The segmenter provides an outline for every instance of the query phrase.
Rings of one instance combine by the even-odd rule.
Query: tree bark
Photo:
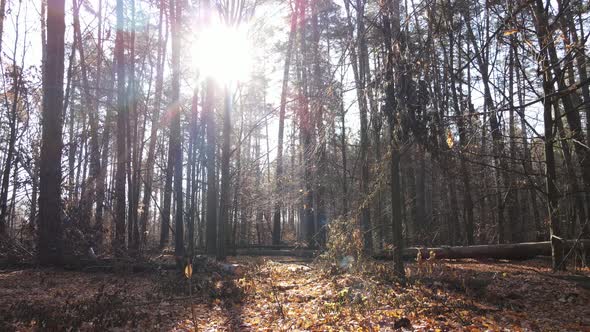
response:
[[[39,220],[38,254],[40,262],[44,264],[60,264],[63,256],[63,233],[61,217],[61,168],[62,134],[63,84],[64,64],[65,0],[47,0],[47,42],[46,46],[47,56],[43,76],[44,84],[42,130],[42,141],[40,165]]]
[[[115,223],[115,241],[114,246],[116,255],[122,255],[125,249],[126,194],[125,191],[126,167],[127,160],[126,149],[126,127],[125,123],[126,113],[126,91],[124,41],[124,0],[117,0],[117,25],[115,45],[115,52],[117,71],[117,149],[117,158],[115,174],[115,211],[114,215]]]
[[[6,0],[0,0],[0,55],[2,52],[2,46],[4,27],[4,21],[6,14]],[[50,0],[42,0],[45,1],[42,5],[43,9],[47,9],[47,5],[46,3]]]
[[[146,168],[144,190],[142,201],[143,208],[139,220],[139,224],[141,229],[140,236],[140,249],[146,245],[146,235],[147,225],[149,218],[152,195],[154,172],[155,152],[157,140],[157,135],[160,124],[160,110],[162,98],[163,82],[163,74],[166,52],[165,52],[167,41],[167,32],[166,39],[163,38],[162,31],[164,24],[164,13],[165,5],[161,0],[159,6],[160,7],[158,31],[158,50],[156,64],[156,78],[154,103],[152,113],[152,119],[146,164]]]
[[[481,73],[484,90],[484,101],[489,113],[490,130],[492,137],[492,146],[494,161],[497,167],[496,176],[496,182],[498,187],[496,196],[498,205],[497,224],[498,242],[503,243],[510,240],[505,237],[511,234],[511,230],[507,229],[511,226],[505,223],[504,208],[504,201],[510,202],[513,198],[509,189],[504,199],[501,189],[502,183],[507,186],[510,184],[508,172],[508,165],[504,156],[504,142],[495,104],[491,91],[487,60],[482,55],[478,47],[473,30],[470,23],[470,15],[464,14],[469,39],[476,51],[475,57]],[[509,220],[516,220],[516,210],[512,207],[509,211]]]
[[[483,245],[448,247],[415,247],[403,249],[403,258],[407,260],[415,260],[420,252],[422,259],[436,258],[437,259],[506,259],[519,260],[530,259],[539,256],[549,256],[552,252],[552,245],[550,240],[543,242],[536,242],[505,244]],[[563,249],[568,250],[575,246],[588,253],[590,246],[590,240],[583,240],[577,241],[573,240],[563,241]],[[391,253],[387,252],[382,252],[372,257],[379,259],[391,259]]]
[[[315,247],[316,243],[314,237],[316,233],[313,209],[314,195],[312,180],[313,174],[313,162],[312,157],[313,153],[312,138],[313,127],[311,119],[312,115],[309,109],[308,94],[308,89],[307,68],[299,64],[300,75],[298,74],[300,79],[299,98],[301,110],[300,115],[300,133],[303,152],[304,185],[302,215],[304,233],[306,242],[309,247]],[[308,0],[302,0],[299,15],[300,35],[299,37],[300,51],[302,55],[299,60],[302,62],[308,52],[306,42],[306,15]]]
[[[206,137],[207,141],[206,152],[207,184],[207,197],[206,220],[206,244],[207,254],[214,255],[217,249],[217,201],[218,193],[215,173],[216,169],[216,126],[215,115],[213,105],[215,96],[214,91],[215,87],[212,79],[208,78],[206,82],[206,94],[204,102],[203,115],[206,126]]]
[[[80,64],[82,78],[85,108],[92,110],[89,115],[90,133],[90,144],[91,148],[90,157],[90,177],[86,180],[85,193],[85,197],[81,197],[82,211],[81,222],[87,222],[90,218],[92,205],[95,200],[96,184],[100,169],[100,155],[98,133],[97,104],[94,100],[90,90],[90,86],[84,46],[82,38],[79,16],[78,0],[72,0],[74,12],[74,33]],[[96,75],[100,75],[99,70]],[[100,32],[99,37],[100,40]]]
[[[9,124],[10,129],[8,143],[8,148],[2,176],[2,181],[0,189],[0,235],[8,235],[8,220],[9,212],[8,199],[10,176],[10,172],[15,166],[17,161],[15,157],[16,151],[16,146],[18,123],[18,118],[17,116],[20,90],[22,75],[16,64],[16,57],[13,59],[11,72],[12,80],[12,99],[10,103]],[[8,108],[8,102],[6,101],[7,106]]]
[[[286,107],[286,102],[288,90],[289,72],[292,55],[293,45],[295,40],[297,29],[297,15],[300,1],[296,0],[295,3],[295,7],[291,15],[291,23],[288,43],[283,71],[283,77],[281,95],[279,114],[278,132],[277,155],[276,178],[276,200],[274,209],[272,243],[276,245],[280,243],[281,239],[281,211],[283,204],[282,200],[283,174],[283,154],[284,126]]]
[[[217,244],[217,249],[216,256],[217,260],[225,260],[226,256],[226,228],[229,223],[231,210],[230,195],[230,144],[232,127],[231,126],[231,112],[232,108],[229,88],[226,84],[224,88],[224,102],[223,135],[221,162],[221,177],[220,220],[218,225]]]
[[[541,0],[537,0],[531,5],[535,14],[535,20],[538,39],[542,52],[542,61],[540,64],[543,75],[543,91],[545,97],[543,101],[544,111],[544,138],[546,186],[548,215],[549,215],[550,236],[553,270],[565,269],[565,265],[561,264],[564,254],[563,244],[561,238],[561,230],[559,218],[559,193],[556,182],[557,181],[555,157],[554,156],[554,122],[552,112],[553,99],[551,96],[554,91],[551,71],[547,48],[547,39],[548,34],[546,17],[544,11],[544,6]]]
[[[172,163],[168,165],[169,168],[173,167],[174,171],[174,196],[176,205],[175,214],[175,256],[178,264],[182,264],[182,258],[184,255],[184,210],[182,184],[183,172],[183,163],[182,142],[180,118],[181,118],[180,89],[180,42],[182,9],[180,0],[172,0],[170,3],[170,15],[172,38],[172,82],[171,99],[172,105],[169,107],[172,112],[172,116],[170,128],[170,149],[169,153],[173,154]]]
[[[384,8],[382,17],[384,28],[384,44],[387,51],[385,78],[385,104],[383,107],[383,111],[387,117],[389,126],[389,142],[391,151],[390,174],[390,190],[392,206],[392,217],[393,243],[394,247],[393,256],[394,269],[397,277],[404,282],[405,278],[405,272],[402,259],[403,245],[402,222],[401,180],[400,177],[400,145],[398,134],[396,128],[399,124],[397,120],[397,115],[400,111],[396,101],[394,86],[394,82],[399,83],[399,78],[394,78],[394,67],[401,65],[401,56],[400,51],[401,45],[400,38],[400,5],[399,0],[388,0],[383,4],[387,7]]]

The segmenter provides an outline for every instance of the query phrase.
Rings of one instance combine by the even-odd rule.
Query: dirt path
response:
[[[238,273],[232,274],[206,266],[197,266],[192,279],[193,299],[188,299],[188,281],[174,272],[135,274],[87,273],[42,269],[0,271],[0,330],[34,330],[39,327],[49,330],[64,330],[67,326],[79,330],[161,330],[192,331],[194,317],[199,331],[391,331],[395,330],[440,331],[451,330],[478,331],[482,330],[539,331],[549,330],[590,331],[590,291],[575,281],[550,277],[546,262],[530,261],[525,263],[461,261],[447,261],[421,266],[414,264],[408,267],[410,283],[404,288],[391,280],[389,266],[381,263],[366,267],[364,271],[352,273],[326,263],[320,267],[311,261],[279,257],[269,258],[242,257],[231,261],[239,266]]]

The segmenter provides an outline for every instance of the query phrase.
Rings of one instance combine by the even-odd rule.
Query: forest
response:
[[[0,0],[0,331],[586,331],[590,330],[590,50],[590,2],[581,0]]]

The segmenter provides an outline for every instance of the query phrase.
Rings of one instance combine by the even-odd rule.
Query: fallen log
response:
[[[102,272],[104,273],[121,272],[129,273],[152,272],[180,270],[178,265],[174,262],[141,260],[137,261],[128,259],[106,258],[85,258],[67,257],[62,263],[61,268],[67,271]],[[219,262],[206,256],[195,256],[192,263],[193,269],[197,268],[220,272],[233,275],[238,275],[243,273],[243,267],[237,264]],[[3,267],[0,260],[0,267],[5,268],[33,268],[39,266],[34,262],[18,265],[14,264]]]
[[[239,256],[271,256],[275,257],[282,256],[287,256],[307,258],[312,258],[316,256],[318,252],[317,250],[303,249],[256,249],[251,248],[249,249],[237,249],[236,254]]]
[[[234,249],[240,250],[240,249],[244,250],[249,249],[262,249],[283,250],[302,249],[306,247],[291,245],[284,244],[276,245],[261,245],[251,244],[253,245],[249,245],[239,246]]]
[[[62,268],[66,270],[92,272],[103,272],[107,273],[114,272],[130,272],[134,273],[145,272],[153,272],[161,270],[175,270],[179,268],[175,263],[163,262],[137,261],[109,258],[101,258],[89,259],[83,258],[85,259],[68,259],[63,261]]]
[[[465,258],[482,259],[486,258],[497,259],[521,260],[533,258],[537,256],[551,256],[551,244],[549,240],[544,242],[536,242],[490,245],[456,246],[452,247],[435,247],[431,248],[423,247],[417,247],[405,248],[402,255],[405,260],[414,260],[418,257],[418,252],[421,252],[422,259],[429,259],[431,251],[435,257],[441,259],[460,259]],[[568,240],[564,242],[564,249],[567,253],[575,244],[582,252],[590,253],[590,240]],[[383,251],[374,255],[373,258],[383,260],[392,259],[392,251]]]

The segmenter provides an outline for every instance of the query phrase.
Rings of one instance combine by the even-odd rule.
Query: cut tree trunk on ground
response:
[[[271,256],[275,257],[280,256],[288,256],[295,257],[312,258],[318,255],[318,250],[302,249],[260,249],[250,248],[248,249],[237,249],[236,253],[238,257],[239,256]]]
[[[262,249],[283,250],[290,250],[305,249],[305,247],[291,245],[281,244],[279,245],[255,245],[241,246],[237,246],[237,250]]]
[[[536,256],[551,256],[551,244],[548,240],[544,242],[535,242],[507,244],[447,247],[421,248],[414,247],[404,249],[403,254],[404,259],[409,260],[417,258],[419,252],[421,252],[422,259],[428,259],[432,251],[437,259],[458,259],[467,258],[480,259],[484,258],[520,260],[533,258]],[[590,240],[582,240],[578,241],[572,240],[568,240],[564,242],[564,250],[566,253],[577,243],[577,248],[587,253],[590,253]],[[376,259],[392,259],[391,251],[383,251],[373,256]]]
[[[135,262],[130,260],[111,258],[91,258],[65,257],[62,268],[67,271],[102,272],[102,273],[121,272],[131,273],[154,272],[169,270],[178,270],[177,263],[169,261],[151,261]],[[193,269],[204,269],[207,271],[213,271],[225,274],[236,275],[240,275],[244,273],[243,267],[238,264],[219,262],[211,258],[204,256],[195,256],[192,263]],[[34,262],[23,262],[0,260],[0,271],[4,270],[17,269],[37,268],[39,265]],[[183,262],[183,267],[186,263],[187,262]]]

